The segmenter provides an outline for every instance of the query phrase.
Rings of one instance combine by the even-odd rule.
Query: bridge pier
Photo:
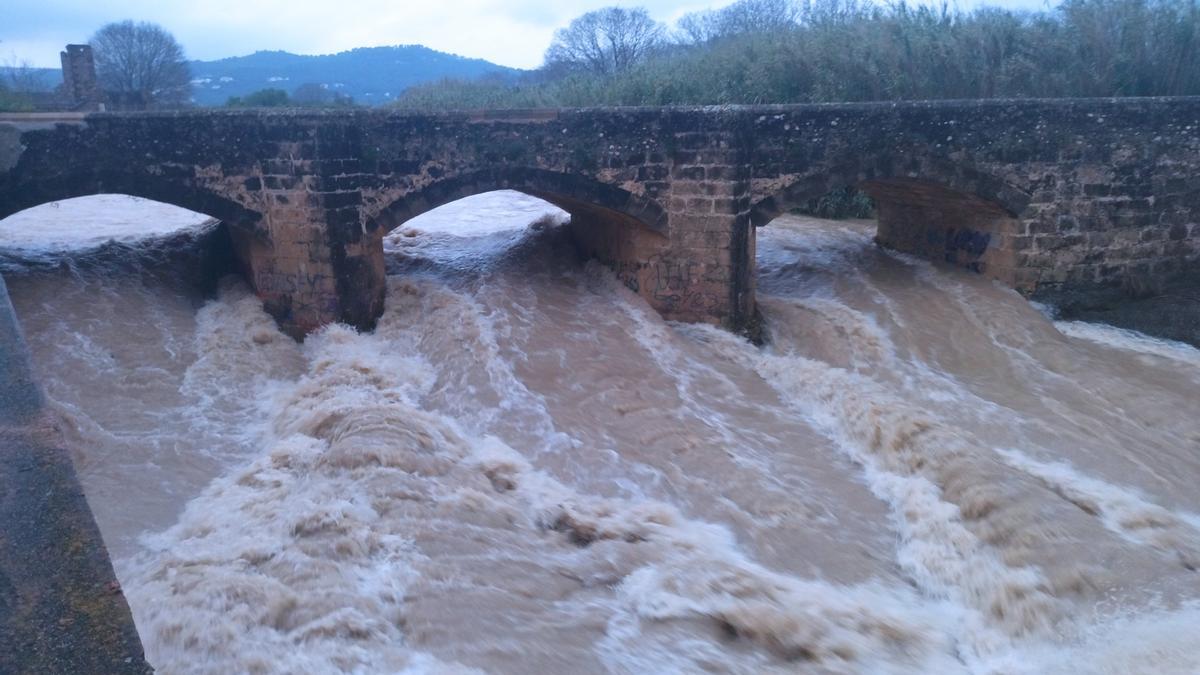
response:
[[[269,233],[265,237],[251,232],[233,230],[232,235],[237,261],[244,277],[264,303],[264,309],[273,316],[286,334],[298,339],[329,323],[343,322],[364,330],[373,328],[376,320],[382,312],[386,285],[381,232],[348,237],[344,235],[345,228],[329,222],[309,218],[300,222],[268,212]],[[327,216],[319,212],[313,216]]]
[[[742,329],[753,316],[754,233],[747,220],[737,214],[713,214],[710,202],[705,213],[671,213],[670,237],[652,231],[633,218],[608,210],[584,205],[570,209],[572,238],[583,257],[595,259],[613,269],[618,279],[666,319],[676,321],[709,323],[733,329]]]
[[[354,159],[298,159],[335,145],[286,142],[269,146],[279,155],[258,160],[249,176],[240,179],[237,192],[261,218],[251,227],[231,227],[236,257],[243,275],[286,334],[298,339],[327,324],[341,321],[364,330],[373,328],[383,308],[386,287],[381,230],[367,231],[362,214],[362,195],[357,183],[361,174],[349,174]]]
[[[637,220],[605,209],[569,208],[576,240],[583,254],[597,259],[613,268],[620,280],[668,320],[715,324],[734,330],[755,332],[756,309],[754,304],[755,234],[750,217],[749,147],[740,128],[724,126],[711,127],[700,120],[684,118],[678,121],[690,131],[673,136],[670,160],[658,165],[653,152],[638,159],[646,164],[634,173],[655,194],[664,208],[666,226],[663,235],[647,229]]]

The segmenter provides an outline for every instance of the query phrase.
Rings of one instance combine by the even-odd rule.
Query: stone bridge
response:
[[[571,230],[581,252],[611,265],[624,283],[668,318],[741,327],[753,320],[755,227],[842,186],[857,186],[876,200],[880,244],[975,270],[1039,297],[1144,292],[1190,272],[1200,254],[1200,98],[953,102],[735,107],[600,109],[441,114],[370,111],[194,111],[173,113],[0,116],[0,217],[52,200],[104,192],[123,193],[166,202],[217,217],[227,223],[241,269],[281,326],[297,337],[333,320],[369,329],[382,310],[385,290],[382,236],[415,215],[464,196],[506,187],[558,204],[572,215]]]

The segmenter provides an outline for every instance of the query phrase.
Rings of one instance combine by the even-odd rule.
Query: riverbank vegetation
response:
[[[307,83],[298,87],[289,95],[287,91],[276,88],[267,88],[252,92],[244,96],[229,97],[225,107],[250,107],[254,108],[271,107],[292,107],[347,108],[356,106],[353,97],[335,91],[316,83]]]
[[[652,20],[645,10],[610,8],[587,13],[557,33],[542,67],[517,79],[449,80],[408,88],[394,105],[411,109],[451,109],[623,105],[732,104],[942,99],[1200,95],[1200,3],[1196,0],[1069,0],[1044,11],[1019,11],[991,7],[963,10],[949,5],[879,4],[866,0],[741,0],[723,9],[686,15],[672,28]]]

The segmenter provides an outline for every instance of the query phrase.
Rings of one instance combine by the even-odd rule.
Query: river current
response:
[[[667,323],[602,266],[577,259],[555,207],[515,192],[480,195],[426,214],[388,236],[388,305],[374,333],[331,325],[299,344],[280,333],[246,285],[231,276],[206,300],[176,281],[153,257],[117,269],[78,263],[62,231],[89,231],[87,210],[42,207],[0,223],[0,244],[29,252],[50,241],[28,267],[9,261],[5,276],[44,387],[71,446],[82,484],[111,553],[151,663],[165,673],[1197,673],[1200,659],[1200,350],[1100,325],[1053,321],[1050,312],[981,277],[877,248],[872,224],[785,216],[758,231],[758,298],[770,340],[761,347],[715,327]],[[168,213],[110,198],[90,208],[104,212],[104,236],[159,235]]]

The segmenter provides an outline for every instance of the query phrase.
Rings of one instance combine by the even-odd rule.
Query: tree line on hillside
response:
[[[407,89],[393,105],[414,109],[451,109],[611,105],[732,104],[984,98],[1200,95],[1200,0],[1066,0],[1051,10],[1026,12],[984,6],[971,10],[897,2],[880,5],[870,0],[740,0],[725,8],[686,15],[672,29],[652,19],[646,10],[611,7],[584,14],[556,33],[542,67],[516,82],[448,80]]]
[[[225,107],[246,108],[279,107],[352,107],[356,105],[353,97],[336,91],[317,83],[307,83],[299,86],[289,95],[287,91],[277,88],[265,88],[240,97],[236,96],[228,98]]]
[[[392,105],[413,109],[460,109],[571,106],[772,103],[930,99],[1200,95],[1200,0],[1065,0],[1049,11],[1022,12],[984,6],[968,11],[951,7],[876,0],[739,0],[724,8],[685,15],[671,28],[653,19],[645,9],[605,8],[583,14],[555,33],[541,67],[523,76],[442,81],[408,88]],[[125,21],[103,26],[91,39],[99,87],[108,99],[144,109],[189,106],[192,82],[182,48],[168,32],[154,24]],[[354,100],[317,84],[306,84],[291,92],[271,88],[227,100],[228,106],[349,106]],[[35,89],[28,76],[32,69],[8,67],[0,78],[0,110],[33,109]]]

